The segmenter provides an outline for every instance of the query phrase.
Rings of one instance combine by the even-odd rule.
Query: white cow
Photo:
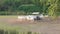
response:
[[[27,17],[27,21],[28,20],[34,21],[34,17],[35,19],[36,17],[32,15],[28,15]]]
[[[22,21],[26,20],[26,16],[18,16],[18,20],[21,21]]]
[[[25,16],[18,16],[18,19],[25,19]]]
[[[18,20],[21,21],[26,20],[29,21],[27,20],[31,21],[34,21],[35,16],[31,15],[26,15],[28,16],[18,16]]]

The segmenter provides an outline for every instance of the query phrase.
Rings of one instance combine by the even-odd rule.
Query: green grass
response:
[[[24,28],[21,26],[15,26],[7,25],[7,23],[0,23],[0,30],[4,30],[6,33],[6,31],[10,33],[7,34],[13,34],[11,33],[20,34],[32,34],[32,32],[31,32],[27,29],[24,27]],[[33,32],[33,34],[37,33],[35,32]],[[25,29],[26,29],[26,30],[25,31]]]
[[[15,32],[18,34],[21,34],[23,32],[25,34],[27,34],[25,33],[29,31],[19,31],[25,29],[19,26],[9,26],[5,23],[0,23],[0,30],[8,31],[10,33],[8,34],[12,33],[16,33]],[[0,32],[0,34],[1,34],[1,33]]]
[[[18,32],[15,34],[40,34],[37,32],[38,33],[34,32],[31,32],[29,29],[36,26],[31,25],[31,24],[25,27],[23,24],[23,28],[21,25],[12,26],[14,25],[8,25],[8,24],[4,22],[0,22],[0,30],[8,31],[10,33],[8,34]],[[17,16],[0,16],[0,18],[4,18],[2,19],[7,18],[17,18]]]
[[[4,30],[6,32],[7,30],[8,34],[14,34],[12,33],[19,34],[40,34],[37,32],[33,32],[29,31],[26,27],[19,26],[15,26],[7,25],[7,23],[0,23],[0,30]],[[30,27],[29,25],[28,28]],[[31,25],[31,27],[32,27],[32,26]],[[25,29],[26,29],[26,30],[25,31]]]

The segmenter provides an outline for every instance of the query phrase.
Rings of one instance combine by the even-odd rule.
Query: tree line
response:
[[[58,16],[60,12],[60,8],[58,7],[60,7],[59,2],[60,4],[60,0],[0,0],[0,15],[24,15],[31,14],[33,12],[40,12],[40,14],[43,13],[43,14],[47,14],[51,16],[55,15],[53,16],[56,16],[58,13]]]

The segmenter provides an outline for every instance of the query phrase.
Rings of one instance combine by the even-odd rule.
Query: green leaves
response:
[[[54,16],[58,14],[56,13],[60,13],[60,7],[59,9],[60,5],[60,0],[4,0],[0,1],[0,11],[4,10],[2,11],[15,12],[33,12],[37,11],[41,13],[48,14],[50,16]],[[25,6],[25,5],[29,5],[27,6]],[[22,5],[23,5],[24,5],[23,7]],[[33,6],[32,7],[32,5],[33,5]]]
[[[59,1],[55,0],[54,2],[52,1],[50,2],[50,6],[48,7],[48,14],[52,19],[55,19],[57,17],[57,8],[59,8],[57,7],[57,3]],[[56,2],[55,1],[56,1]],[[51,3],[52,2],[52,3]]]

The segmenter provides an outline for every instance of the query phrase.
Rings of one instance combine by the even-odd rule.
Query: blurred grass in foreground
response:
[[[0,22],[0,34],[38,34],[40,33],[36,32],[29,31],[29,27],[28,30],[25,26],[24,28],[21,26],[15,26],[9,25],[6,23]],[[7,18],[17,18],[17,16],[0,16],[0,18],[4,18],[2,19]]]
[[[14,30],[15,31],[9,30],[11,31],[6,30],[8,31],[0,30],[0,34],[41,34],[37,32],[32,32],[28,31],[27,33],[27,31],[23,32],[18,31]]]
[[[27,30],[29,29],[23,28],[21,27],[23,26],[11,26],[10,24],[10,26],[5,23],[0,23],[0,34],[39,34],[39,32],[34,32]],[[26,29],[26,30],[25,31],[25,29]]]

